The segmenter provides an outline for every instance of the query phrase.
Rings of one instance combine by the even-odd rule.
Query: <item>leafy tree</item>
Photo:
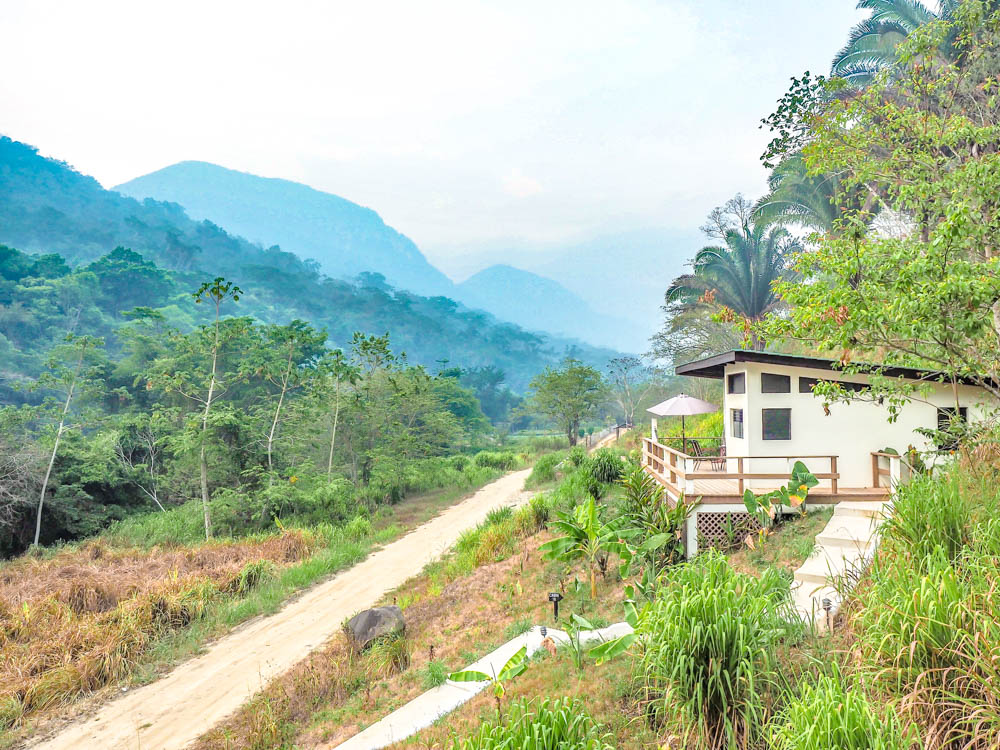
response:
[[[529,406],[558,424],[565,432],[571,446],[576,445],[581,422],[585,418],[595,413],[600,405],[606,401],[607,390],[600,373],[576,359],[567,358],[558,369],[548,368],[532,380],[530,386],[532,390]]]
[[[753,205],[739,194],[724,206],[716,209],[710,214],[708,223],[702,228],[708,236],[723,241],[723,245],[706,246],[697,253],[693,262],[694,272],[676,278],[666,292],[666,304],[679,303],[682,308],[693,309],[701,303],[717,307],[724,322],[741,322],[752,348],[763,350],[764,340],[751,327],[776,310],[781,303],[773,285],[789,276],[791,257],[800,247],[786,229],[753,222]]]
[[[321,398],[321,402],[326,402],[331,389],[333,393],[333,405],[331,419],[330,439],[327,466],[327,477],[332,477],[334,454],[336,443],[337,431],[341,408],[343,388],[352,386],[357,383],[359,376],[359,371],[348,363],[342,350],[329,351],[318,363],[317,370],[319,377],[316,392]]]
[[[326,333],[317,332],[308,324],[300,320],[295,320],[287,325],[269,325],[264,328],[260,346],[255,348],[242,361],[242,369],[262,379],[277,390],[277,398],[274,403],[266,439],[267,466],[269,474],[269,483],[273,483],[273,450],[275,438],[282,416],[282,409],[290,392],[302,386],[313,370],[317,359],[323,350],[326,339]]]
[[[872,9],[872,16],[859,23],[851,30],[847,43],[836,55],[832,64],[832,73],[847,80],[854,86],[863,87],[871,84],[879,72],[886,70],[896,62],[898,45],[921,26],[940,18],[951,19],[960,4],[960,0],[941,0],[937,14],[919,0],[858,0],[857,9]]]
[[[1000,139],[996,136],[1000,113],[996,90],[1000,13],[985,15],[982,4],[962,4],[954,22],[926,25],[899,46],[899,69],[893,80],[879,81],[850,100],[831,99],[812,123],[812,135],[803,152],[810,171],[840,174],[844,191],[862,189],[875,198],[881,216],[878,229],[871,229],[868,211],[851,212],[842,219],[842,231],[822,237],[819,245],[798,257],[797,268],[811,283],[779,283],[779,292],[791,307],[787,318],[769,320],[763,334],[800,340],[837,356],[848,370],[870,369],[854,363],[866,359],[879,363],[872,376],[871,398],[889,396],[892,409],[918,393],[920,387],[880,376],[881,366],[906,365],[942,371],[947,383],[967,379],[1000,396],[1000,360],[1000,255],[995,244],[1000,228]],[[956,38],[962,64],[957,67],[941,54],[942,44]]]
[[[103,347],[103,340],[88,336],[75,336],[71,334],[66,337],[66,343],[55,349],[49,361],[49,371],[39,379],[39,386],[62,395],[58,412],[58,422],[56,426],[51,452],[39,495],[33,545],[38,546],[40,537],[43,507],[46,493],[64,433],[73,427],[68,423],[75,396],[92,393],[102,387],[101,367],[104,363],[100,360],[95,361],[95,351]]]
[[[103,297],[104,305],[115,315],[138,306],[155,307],[164,302],[171,289],[172,285],[169,274],[151,262],[144,260],[142,255],[119,245],[109,254],[88,265],[86,269],[96,276]]]
[[[770,192],[756,204],[754,215],[755,221],[765,224],[797,225],[821,233],[834,231],[841,226],[843,218],[849,214],[857,214],[864,206],[865,193],[859,189],[847,190],[842,187],[839,176],[835,173],[815,174],[811,173],[802,155],[799,151],[782,160],[772,171],[769,177]]]
[[[199,435],[197,440],[204,525],[206,538],[212,535],[207,449],[213,404],[226,392],[230,384],[229,373],[220,372],[220,363],[224,348],[246,334],[251,325],[249,319],[221,319],[221,307],[227,301],[238,301],[242,293],[239,287],[221,277],[210,282],[205,282],[193,295],[196,304],[207,300],[213,307],[214,320],[211,326],[203,326],[188,335],[176,334],[172,342],[173,355],[155,361],[151,384],[156,383],[168,393],[176,392],[201,408]],[[232,377],[238,377],[234,371]]]
[[[633,424],[635,412],[638,405],[655,384],[650,371],[639,358],[632,356],[622,356],[611,360],[607,366],[613,398],[620,407],[625,426],[629,426]]]

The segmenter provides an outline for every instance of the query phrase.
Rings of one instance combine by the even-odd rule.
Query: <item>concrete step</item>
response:
[[[887,502],[883,501],[842,501],[835,506],[834,516],[845,516],[862,517],[879,519],[883,518],[886,511]]]
[[[831,549],[820,547],[795,571],[794,579],[805,584],[827,584],[831,579],[839,577],[847,572],[864,565],[864,556],[856,551],[841,547]]]
[[[844,547],[854,549],[864,553],[877,541],[878,534],[879,520],[874,518],[863,516],[843,515],[839,516],[835,514],[827,525],[816,538],[817,545],[832,547]]]

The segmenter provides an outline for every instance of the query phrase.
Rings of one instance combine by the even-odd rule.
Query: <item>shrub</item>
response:
[[[264,582],[273,578],[277,568],[273,561],[265,559],[250,561],[229,581],[220,589],[225,593],[241,597],[245,596],[260,586]]]
[[[508,452],[481,451],[474,456],[473,462],[476,466],[484,468],[490,468],[505,471],[512,469],[517,463],[517,458],[513,453]]]
[[[356,516],[343,526],[343,532],[344,536],[353,541],[359,541],[371,535],[373,532],[372,524],[368,518],[363,516]]]
[[[897,716],[892,710],[879,711],[859,687],[847,687],[839,671],[829,676],[821,676],[814,685],[807,685],[798,698],[789,703],[776,725],[771,744],[774,750],[828,750],[832,748],[839,750],[906,750],[915,744],[905,733]]]
[[[431,689],[445,684],[449,671],[441,661],[433,660],[428,663],[424,670],[423,683],[424,689]]]
[[[590,470],[592,474],[597,480],[606,484],[611,484],[620,480],[623,473],[623,464],[621,458],[610,449],[605,447],[596,451],[592,457],[590,463]]]
[[[759,579],[733,571],[723,555],[712,550],[694,561],[667,572],[665,584],[640,618],[637,633],[645,645],[635,663],[635,676],[649,720],[660,725],[679,711],[688,731],[701,735],[701,741],[711,746],[731,745],[748,746],[756,743],[767,716],[766,694],[775,682],[774,646],[795,627],[788,584],[776,570],[767,570]]]
[[[515,510],[510,506],[502,506],[488,511],[485,521],[486,525],[497,525],[505,522],[512,518]]]
[[[367,655],[367,670],[371,678],[386,678],[403,671],[409,667],[411,658],[411,643],[404,633],[396,633],[376,639],[368,648]]]
[[[539,532],[545,528],[551,516],[552,509],[550,496],[543,494],[533,496],[530,501],[515,512],[515,528],[519,535],[526,536]]]
[[[505,719],[500,717],[494,722],[484,722],[476,734],[463,740],[453,740],[452,750],[506,750],[510,748],[530,748],[534,750],[615,750],[608,742],[611,737],[590,716],[582,704],[570,698],[534,701],[521,700],[512,704]]]
[[[579,444],[571,447],[569,454],[569,459],[573,466],[578,467],[584,464],[587,459],[587,452],[585,447]]]
[[[537,460],[526,482],[527,485],[532,487],[549,482],[555,481],[557,477],[556,472],[559,465],[567,458],[564,452],[546,454]]]

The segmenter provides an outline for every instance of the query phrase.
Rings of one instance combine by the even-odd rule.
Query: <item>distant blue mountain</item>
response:
[[[453,295],[453,282],[429,262],[411,240],[385,224],[376,212],[340,197],[288,180],[262,177],[199,161],[184,161],[132,180],[113,188],[125,195],[139,199],[150,198],[179,204],[196,220],[206,219],[263,246],[277,245],[302,257],[317,260],[323,272],[334,278],[353,278],[363,271],[381,273],[391,285],[425,295]]]
[[[484,269],[457,285],[457,298],[468,306],[481,309],[528,329],[542,330],[582,339],[592,343],[625,348],[621,342],[628,337],[629,325],[622,320],[597,313],[581,298],[552,279],[507,265],[499,264]]]

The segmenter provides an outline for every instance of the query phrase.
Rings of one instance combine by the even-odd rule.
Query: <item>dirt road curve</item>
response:
[[[379,598],[420,571],[424,565],[452,546],[461,532],[478,524],[496,506],[521,504],[531,496],[522,489],[530,469],[506,475],[396,541],[379,550],[354,567],[314,587],[274,615],[253,621],[217,641],[203,654],[184,663],[160,679],[127,694],[100,709],[88,719],[72,725],[51,738],[32,746],[33,750],[170,750],[182,748],[230,714],[271,679],[292,666],[336,633],[345,617],[376,603]]]

